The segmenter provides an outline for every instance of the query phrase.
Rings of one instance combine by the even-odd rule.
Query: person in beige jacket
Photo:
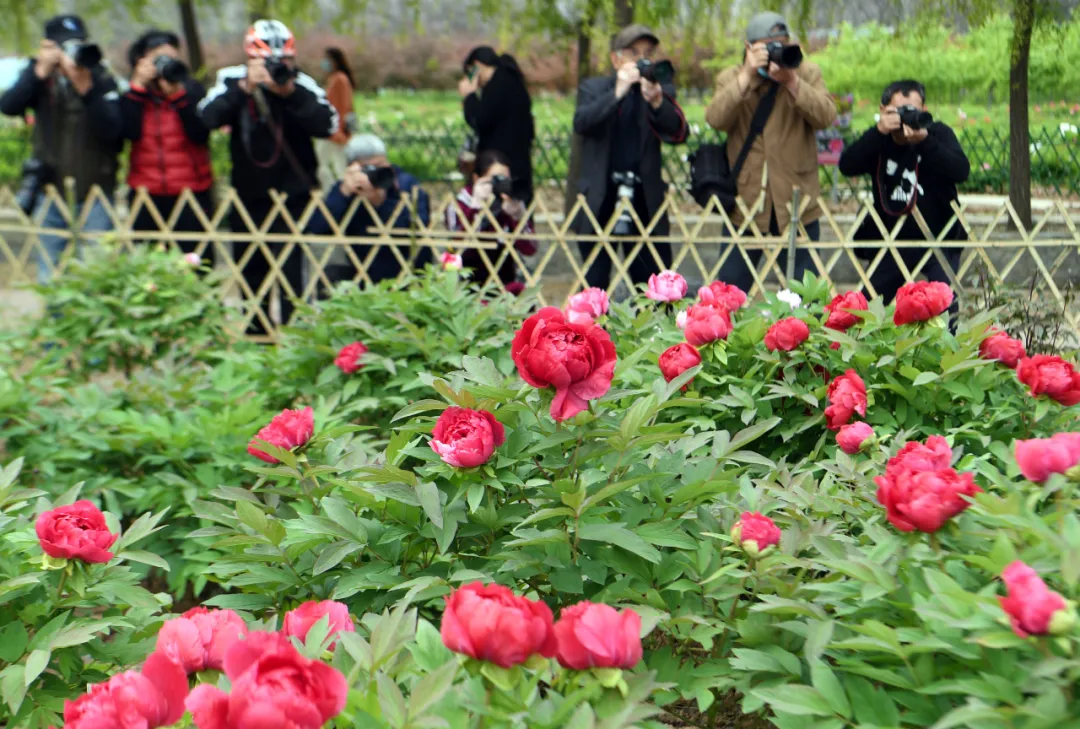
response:
[[[762,234],[779,236],[791,220],[790,208],[795,187],[800,189],[801,220],[811,240],[818,240],[820,211],[816,131],[831,127],[837,116],[836,106],[823,81],[820,67],[804,59],[796,68],[787,68],[770,61],[768,44],[778,42],[785,46],[794,45],[785,19],[777,13],[764,12],[752,17],[747,29],[744,61],[742,65],[724,70],[717,77],[715,93],[706,111],[706,121],[715,129],[726,132],[728,161],[733,165],[747,137],[756,108],[772,86],[779,85],[773,108],[762,133],[754,141],[737,180],[738,194],[755,216],[754,221]],[[748,290],[754,280],[741,256],[733,252],[720,271],[720,279]],[[808,251],[801,250],[796,253],[796,278],[801,279],[804,271],[813,267]],[[750,257],[756,266],[762,251],[750,251]],[[738,209],[731,217],[737,226],[743,221]],[[778,261],[781,270],[786,272],[786,251]]]

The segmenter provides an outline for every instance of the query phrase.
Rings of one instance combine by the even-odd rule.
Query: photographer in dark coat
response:
[[[534,122],[531,109],[531,98],[522,72],[514,58],[507,54],[500,55],[487,45],[472,50],[464,62],[465,76],[459,84],[465,120],[477,135],[476,154],[489,150],[497,150],[507,157],[514,172],[514,186],[527,206],[531,202],[533,194],[531,150],[535,135]]]
[[[93,186],[99,186],[106,197],[111,199],[115,189],[119,154],[123,145],[119,96],[116,80],[103,65],[100,47],[88,41],[88,32],[81,18],[74,15],[61,15],[46,21],[38,56],[32,59],[15,84],[0,97],[0,112],[9,116],[22,116],[31,108],[35,115],[32,143],[32,157],[24,166],[23,184],[17,196],[20,207],[46,228],[64,229],[69,226],[59,207],[48,202],[42,195],[45,184],[55,184],[64,195],[63,183],[67,177],[74,178],[75,207],[71,212],[73,220],[81,217],[83,204]],[[45,283],[67,244],[67,238],[43,234],[40,239],[47,258],[39,256],[39,283]],[[84,232],[110,230],[113,223],[101,203],[96,201],[85,217]]]
[[[970,164],[951,127],[935,120],[925,111],[925,88],[918,81],[904,80],[892,83],[883,91],[878,122],[842,152],[838,170],[846,176],[871,175],[874,207],[890,233],[900,216],[907,216],[895,240],[928,240],[911,213],[917,207],[933,236],[938,238],[954,214],[951,205],[958,197],[957,184],[968,180]],[[906,281],[892,254],[886,254],[870,280],[876,292],[888,302]],[[929,281],[950,282],[936,256],[932,256],[922,270]],[[881,240],[882,235],[873,219],[868,217],[857,232],[856,240]],[[926,254],[927,247],[898,249],[909,272]],[[941,250],[954,272],[959,262],[961,249],[954,247]],[[968,235],[958,220],[950,229],[947,240],[964,240]]]
[[[662,178],[661,143],[681,144],[686,141],[688,129],[684,114],[675,100],[676,91],[671,79],[652,74],[658,65],[652,61],[660,40],[643,25],[631,25],[612,38],[610,59],[614,72],[611,76],[588,79],[581,83],[573,122],[574,132],[583,136],[578,192],[584,195],[589,208],[601,226],[606,225],[615,209],[621,193],[631,198],[633,207],[643,225],[648,225],[665,200],[667,185]],[[661,269],[648,249],[642,248],[628,267],[633,283],[642,283]],[[606,250],[601,249],[586,275],[589,286],[609,288],[612,261]],[[597,235],[587,215],[580,213],[572,227],[580,235]],[[639,235],[634,222],[623,220],[616,224],[615,234],[633,238]],[[660,243],[654,245],[666,268],[672,260],[670,244]],[[653,235],[662,237],[669,233],[666,215],[653,230]],[[587,259],[597,243],[580,242],[582,259]],[[623,243],[622,251],[629,251],[635,244]],[[645,78],[642,68],[655,79]]]

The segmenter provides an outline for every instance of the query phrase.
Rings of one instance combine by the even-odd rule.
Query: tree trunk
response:
[[[1030,231],[1032,222],[1031,201],[1031,170],[1028,95],[1029,62],[1035,11],[1034,0],[1014,0],[1014,30],[1011,44],[1010,73],[1010,163],[1009,198],[1024,226]]]
[[[633,23],[634,15],[633,0],[615,0],[614,13],[613,18],[616,31]]]
[[[250,14],[250,20],[252,23],[258,20],[272,17],[270,0],[249,0],[248,3]]]
[[[577,83],[579,87],[582,81],[589,76],[591,67],[591,33],[595,20],[595,1],[591,1],[584,14],[578,28],[576,69],[577,73]],[[573,132],[572,136],[567,175],[564,186],[564,215],[568,215],[576,202],[577,194],[577,182],[580,176],[582,139],[580,135]]]
[[[196,74],[200,74],[204,69],[204,59],[195,10],[195,0],[178,0],[178,5],[185,42],[187,49],[190,67]]]

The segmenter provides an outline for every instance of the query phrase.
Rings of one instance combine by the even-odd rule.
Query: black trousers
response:
[[[584,262],[596,247],[601,246],[597,256],[591,267],[586,272],[586,280],[589,286],[606,289],[610,286],[612,263],[611,255],[599,242],[579,241],[579,249]],[[631,281],[635,284],[647,283],[650,276],[662,270],[647,247],[643,247],[629,264],[628,271]],[[602,226],[609,222],[618,201],[617,189],[610,185],[605,200],[596,214],[597,222]],[[635,188],[633,206],[643,226],[647,226],[652,218],[645,203],[643,191],[640,185]],[[670,243],[654,243],[653,245],[663,263],[663,268],[669,267],[673,258]],[[636,242],[613,243],[612,248],[626,256],[632,250]],[[631,221],[631,231],[626,237],[636,238],[641,237],[636,224]]]
[[[303,292],[303,255],[299,246],[295,246],[283,262],[280,258],[286,244],[278,242],[267,242],[266,247],[279,262],[282,274],[298,298]],[[250,259],[241,271],[246,282],[256,296],[271,270],[270,264],[262,250],[257,246]],[[267,198],[241,199],[256,228],[261,227],[273,208],[273,202]],[[286,207],[294,222],[299,220],[310,199],[308,193],[291,195],[286,202]],[[282,326],[289,322],[295,307],[287,292],[282,289],[280,310]],[[229,216],[230,228],[234,233],[253,234],[237,211],[232,209]],[[271,234],[287,234],[292,232],[280,215],[276,215],[268,230]],[[239,263],[254,243],[235,242],[233,248],[235,260]],[[267,331],[261,320],[256,316],[249,325],[247,331],[248,335],[265,335]],[[270,317],[270,288],[257,303],[269,320]],[[250,305],[257,305],[253,300]]]
[[[903,274],[893,255],[887,251],[870,279],[874,289],[887,305],[894,299],[897,292],[906,282]],[[951,283],[946,272],[935,255],[931,257],[921,271],[928,281]],[[929,249],[925,247],[916,248],[897,248],[906,268],[910,271],[921,259]],[[940,249],[954,273],[959,266],[962,249],[957,247]],[[950,309],[954,313],[958,309],[956,299]],[[877,254],[871,253],[870,260]],[[874,249],[863,249],[869,252]]]
[[[738,250],[732,250],[717,274],[718,280],[737,286],[744,291],[749,292],[754,283],[753,275]],[[813,269],[813,261],[808,250],[797,248],[795,254],[795,280],[801,281],[805,272]],[[818,220],[804,224],[809,240],[817,242],[820,238],[820,226]],[[774,211],[770,217],[769,236],[779,236],[781,233]],[[747,255],[754,266],[757,267],[764,251],[760,250],[748,250]],[[786,269],[788,253],[785,249],[777,258],[777,264],[786,276]],[[746,238],[748,243],[753,238]],[[763,274],[763,280],[768,276]],[[733,247],[733,243],[727,247]]]
[[[193,210],[190,204],[185,204],[181,213],[170,230],[177,232],[202,232],[206,229]],[[150,195],[151,200],[163,220],[167,223],[179,200],[179,196]],[[160,231],[159,226],[147,208],[142,206],[132,225],[132,229],[138,231]],[[214,211],[211,190],[194,193],[194,198],[206,216],[211,217]],[[184,253],[195,252],[200,241],[193,239],[176,241],[178,246]],[[212,243],[205,248],[202,256],[213,267],[215,256],[214,247]]]

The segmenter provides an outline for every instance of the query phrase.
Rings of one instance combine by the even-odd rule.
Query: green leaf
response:
[[[24,679],[26,687],[29,687],[47,666],[51,656],[51,651],[38,649],[31,652],[27,658],[25,665],[25,675]]]
[[[443,515],[440,500],[440,492],[433,482],[423,482],[416,485],[416,495],[425,513],[434,525],[439,528],[443,528]]]
[[[259,534],[264,535],[267,533],[268,521],[266,514],[261,508],[247,501],[238,501],[236,504],[236,513],[241,523],[249,527]]]
[[[481,674],[485,677],[498,688],[506,692],[511,692],[517,684],[520,677],[520,670],[516,667],[509,669],[503,668],[492,663],[484,662],[481,667]]]
[[[1000,712],[994,708],[978,701],[971,700],[968,704],[954,709],[937,721],[930,729],[950,729],[954,727],[969,726],[977,722],[996,720],[1004,724],[1008,724],[1008,715]]]
[[[319,575],[331,569],[336,566],[346,557],[362,549],[363,545],[355,542],[343,541],[336,541],[321,552],[312,569],[312,575]]]
[[[390,726],[395,728],[404,726],[407,716],[407,712],[404,697],[396,683],[384,673],[379,672],[376,677],[379,706],[385,720]]]
[[[451,687],[460,665],[456,657],[452,657],[440,667],[426,676],[412,688],[408,709],[408,717],[413,720],[424,715],[427,710],[439,702]]]
[[[829,703],[817,689],[808,686],[789,684],[782,686],[751,689],[750,693],[764,701],[777,711],[798,715],[832,716],[833,711]]]
[[[365,545],[368,540],[368,534],[366,529],[357,517],[351,507],[340,499],[329,497],[324,497],[321,502],[321,507],[329,518],[344,529],[349,537]]]
[[[216,596],[204,601],[204,605],[215,607],[246,611],[256,611],[266,609],[275,603],[269,595],[245,594],[226,594]]]
[[[486,357],[476,357],[469,355],[464,355],[462,359],[462,365],[469,379],[477,384],[490,387],[497,387],[501,386],[505,378],[498,370],[492,360]]]
[[[18,457],[9,463],[7,466],[0,470],[0,491],[6,489],[14,483],[20,472],[24,461],[23,457]]]
[[[626,529],[623,523],[596,523],[581,525],[578,530],[579,537],[584,540],[601,542],[617,546],[641,557],[655,564],[660,562],[661,556],[659,552],[637,535]]]
[[[819,660],[810,661],[811,683],[827,701],[832,710],[846,718],[851,718],[851,706],[842,686],[834,673],[827,664]]]
[[[820,621],[811,621],[807,623],[807,627],[804,646],[804,653],[807,661],[811,662],[821,657],[832,638],[835,624],[832,620],[824,620]]]
[[[863,678],[849,674],[844,677],[844,684],[851,702],[854,715],[858,723],[886,727],[900,726],[900,715],[894,703],[885,691],[875,688],[870,682]]]
[[[12,713],[16,714],[22,704],[27,688],[24,679],[25,668],[22,664],[7,666],[0,674],[0,694]]]
[[[166,571],[171,570],[168,562],[158,555],[144,550],[127,550],[116,555],[117,559],[124,559],[160,568]]]
[[[651,523],[641,525],[635,529],[635,533],[645,541],[655,546],[686,550],[694,550],[698,548],[700,542],[684,532],[677,520],[667,522]]]
[[[122,534],[113,547],[114,552],[120,552],[160,529],[157,525],[167,513],[168,508],[157,514],[146,513],[141,516]]]
[[[392,423],[403,419],[409,418],[420,413],[434,411],[442,411],[449,407],[449,404],[441,400],[427,399],[423,399],[410,404],[403,408],[394,415],[391,420]]]
[[[939,378],[939,374],[932,372],[922,372],[916,376],[913,381],[913,386],[918,387],[927,384],[936,380]]]
[[[0,630],[0,661],[7,663],[15,663],[23,654],[29,642],[29,636],[25,624],[20,621],[14,620]]]

